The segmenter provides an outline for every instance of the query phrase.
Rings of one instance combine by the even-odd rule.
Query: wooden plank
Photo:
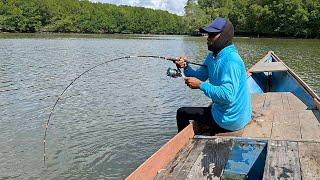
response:
[[[250,70],[251,73],[266,72],[271,72],[286,71],[288,70],[287,67],[284,66],[282,62],[267,62],[263,63],[258,63],[253,66]]]
[[[125,179],[132,180],[146,179],[144,180],[152,179],[157,175],[158,171],[162,169],[167,166],[167,164],[173,160],[177,154],[188,142],[193,136],[194,138],[194,133],[192,124],[190,124],[163,146],[155,153],[149,158],[132,173]]]
[[[290,110],[290,103],[288,97],[289,96],[291,96],[289,95],[293,93],[290,92],[282,92],[281,95],[282,103],[284,111],[285,110]]]
[[[282,93],[276,92],[268,92],[270,93],[266,93],[266,97],[265,102],[263,108],[267,110],[276,110],[278,111],[283,110]]]
[[[262,93],[264,94],[254,94],[250,95],[252,96],[252,106],[254,110],[257,109],[262,109],[263,107],[266,96],[266,93]]]
[[[180,177],[174,179],[182,179],[180,180],[186,179],[191,169],[195,163],[195,162],[205,147],[207,140],[201,139],[199,139],[197,140],[198,144],[194,150],[195,151],[191,154],[190,154],[188,158],[179,172],[177,170],[177,173],[174,173],[175,177]]]
[[[257,138],[255,137],[266,138],[270,138],[271,136],[272,125],[273,121],[273,117],[274,115],[272,111],[266,111],[260,110],[262,111],[254,111],[254,113],[252,121],[244,128],[243,137],[252,137]]]
[[[194,163],[203,149],[205,145],[205,140],[198,139],[194,139],[184,150],[180,152],[174,160],[163,170],[156,176],[155,180],[161,180],[166,179],[166,180],[170,179],[174,180],[179,179],[186,179],[187,175],[192,167]]]
[[[243,129],[240,129],[242,130],[227,132],[219,133],[215,134],[215,136],[220,137],[224,137],[228,136],[235,137],[242,137],[243,133]]]
[[[300,142],[299,143],[299,154],[301,166],[301,171],[302,179],[311,180],[320,180],[320,143]]]
[[[283,141],[269,141],[268,148],[268,150],[263,179],[267,180],[272,179],[293,179],[297,180],[301,179],[300,168],[299,157],[298,146],[297,142]]]
[[[301,126],[301,132],[302,140],[307,140],[312,141],[319,140],[320,138],[320,125],[319,120],[320,122],[319,115],[319,111],[315,110],[314,111],[308,110],[304,110],[306,111],[302,111],[299,113],[299,117]]]
[[[274,112],[274,116],[272,128],[271,139],[282,140],[301,140],[300,124],[299,115],[299,110],[298,112],[294,111],[284,111],[280,112]]]
[[[199,180],[203,179],[207,180],[208,179],[218,179],[221,175],[225,165],[227,163],[228,159],[231,154],[232,144],[232,140],[226,140],[218,139],[210,140],[208,139],[204,149],[203,150],[197,159],[190,171],[187,177],[187,179],[195,179]]]
[[[320,112],[320,101],[315,98],[314,97],[314,102],[317,108],[317,110],[319,110]]]
[[[304,110],[308,109],[308,106],[305,104],[297,97],[292,93],[287,93],[289,94],[286,94],[288,101],[290,109],[291,110]]]

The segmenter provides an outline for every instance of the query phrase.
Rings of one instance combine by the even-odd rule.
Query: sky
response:
[[[184,7],[186,3],[187,0],[91,0],[89,1],[96,2],[109,3],[113,4],[122,5],[128,5],[133,6],[144,7],[148,8],[165,10],[169,11],[171,13],[182,15],[184,14]]]

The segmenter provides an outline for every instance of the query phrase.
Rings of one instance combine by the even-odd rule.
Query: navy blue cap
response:
[[[225,18],[218,17],[207,27],[201,28],[199,29],[200,33],[215,33],[222,32],[222,31],[224,28],[227,21]]]

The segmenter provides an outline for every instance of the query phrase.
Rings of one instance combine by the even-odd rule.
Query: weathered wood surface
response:
[[[159,180],[166,179],[178,180],[187,179],[214,179],[219,178],[221,174],[224,167],[230,155],[232,144],[232,140],[210,139],[195,139],[182,151],[178,154],[174,161],[167,166],[166,169],[161,170],[155,179]]]
[[[266,93],[262,93],[264,94],[253,94],[251,95],[252,99],[252,106],[254,110],[259,110],[263,108],[266,97]]]
[[[301,167],[301,171],[302,179],[307,180],[320,180],[320,143],[302,142],[300,142],[298,143],[299,147],[299,154]]]
[[[232,142],[233,141],[229,140],[224,141],[220,139],[217,139],[213,140],[207,140],[207,141],[203,150],[199,156],[188,174],[187,179],[207,180],[208,179],[219,179],[231,153],[232,146]]]
[[[320,121],[319,111],[315,110],[300,110],[298,111],[289,111],[275,112],[273,120],[272,129],[271,139],[282,140],[307,141],[320,141],[320,126],[319,119]]]
[[[280,111],[283,110],[283,104],[282,97],[282,93],[278,93],[271,92],[267,93],[266,92],[266,97],[263,107],[263,109],[270,110]]]
[[[304,110],[308,109],[308,106],[305,104],[297,97],[292,93],[282,93],[283,97],[282,96],[283,101],[287,100],[284,98],[287,98],[288,106],[289,109],[284,108],[284,110]]]
[[[319,139],[320,132],[311,134],[312,130],[318,129],[319,125],[316,120],[319,116],[312,115],[312,111],[305,109],[309,108],[297,97],[293,94],[288,92],[268,92],[270,93],[256,94],[252,94],[253,110],[253,118],[251,122],[244,128],[243,137],[266,138],[276,139],[281,140],[298,140],[306,138],[307,139]]]
[[[269,93],[257,94],[252,94],[252,102],[253,110],[258,110],[262,109],[267,110],[281,111],[282,110],[304,110],[308,109],[308,106],[301,101],[301,100],[292,93],[288,92],[267,92]]]
[[[319,110],[320,112],[320,101],[315,98],[314,97],[314,102],[317,108],[317,110]]]
[[[266,63],[258,63],[253,66],[250,70],[250,72],[254,73],[263,72],[273,72],[282,71],[286,71],[288,70],[287,67],[286,68],[282,62],[268,62]]]
[[[298,146],[297,142],[281,141],[269,141],[267,157],[266,162],[263,179],[267,180],[272,179],[292,179],[297,180],[301,179],[300,168],[299,157]]]
[[[282,140],[301,140],[300,124],[299,115],[299,111],[283,111],[281,112],[275,112],[273,121],[271,139]]]
[[[244,129],[240,129],[242,130],[229,132],[219,133],[215,134],[215,136],[227,136],[238,137],[242,137],[243,135]]]
[[[301,127],[301,138],[302,140],[311,141],[319,141],[320,139],[320,122],[319,124],[320,118],[320,114],[318,110],[312,110],[314,111],[308,110],[304,110],[306,111],[300,111],[299,116],[300,123]]]
[[[252,121],[244,128],[243,137],[266,138],[270,138],[271,134],[273,119],[273,112],[271,111],[255,111],[252,113],[254,113]]]
[[[190,141],[186,147],[181,151],[177,154],[176,158],[166,167],[158,172],[158,174],[155,178],[155,180],[164,180],[164,179],[168,180],[173,179],[171,180],[176,179],[180,177],[186,177],[186,174],[188,174],[192,166],[203,149],[204,147],[205,141],[194,140],[190,140]]]

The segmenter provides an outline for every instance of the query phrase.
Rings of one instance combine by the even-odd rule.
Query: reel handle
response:
[[[191,64],[201,66],[205,66],[205,65],[197,63],[191,62],[187,60],[184,61],[188,64]],[[180,59],[175,58],[167,57],[165,59],[170,61],[175,62],[179,60]]]

